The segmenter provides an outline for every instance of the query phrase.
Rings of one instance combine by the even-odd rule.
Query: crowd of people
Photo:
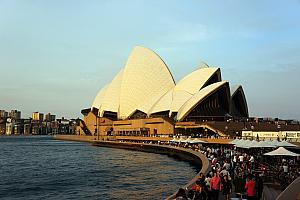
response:
[[[229,200],[231,197],[243,199],[254,199],[258,200],[262,198],[264,179],[271,170],[266,166],[261,164],[262,157],[260,153],[250,151],[246,153],[247,152],[238,151],[232,147],[204,147],[196,145],[185,145],[182,147],[191,148],[206,155],[211,164],[211,170],[206,176],[201,173],[199,178],[191,189],[186,189],[181,188],[176,195],[175,199],[208,200],[218,200],[220,195],[224,195],[222,199]],[[275,163],[279,163],[277,167],[272,169],[273,173],[278,167],[277,181],[280,180],[285,183],[280,183],[282,186],[282,190],[286,188],[293,180],[299,176],[299,167],[294,162],[283,160],[282,164],[279,162],[273,162],[275,167]]]
[[[283,158],[268,158],[262,154],[270,150],[256,149],[237,149],[231,145],[206,144],[202,145],[195,144],[181,143],[158,142],[157,144],[168,145],[192,149],[200,152],[206,156],[210,162],[211,170],[205,176],[202,172],[195,184],[190,188],[180,188],[177,193],[175,199],[178,200],[214,200],[223,199],[227,200],[231,198],[244,199],[254,199],[258,200],[262,198],[264,183],[266,181],[273,183],[279,183],[282,191],[298,177],[300,176],[300,162],[299,158],[292,157],[288,159],[287,157]]]

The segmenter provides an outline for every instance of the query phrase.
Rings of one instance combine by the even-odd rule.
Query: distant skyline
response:
[[[23,0],[0,0],[0,109],[10,110],[17,109],[22,111],[22,117],[30,117],[33,111],[56,114],[58,118],[62,117],[73,118],[82,117],[80,110],[90,107],[98,91],[113,78],[124,65],[129,54],[135,45],[139,45],[149,48],[158,53],[168,66],[176,81],[193,71],[202,61],[211,66],[221,67],[223,80],[230,80],[231,84],[242,84],[246,95],[250,116],[290,119],[300,119],[300,77],[300,0],[282,1],[243,1],[233,0],[213,2],[209,1],[143,0],[136,1],[96,0],[85,1],[57,0],[45,1]]]

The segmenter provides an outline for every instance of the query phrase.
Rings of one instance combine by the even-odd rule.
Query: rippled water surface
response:
[[[163,155],[118,149],[110,148],[94,147],[87,143],[71,142],[54,140],[50,137],[43,137],[33,136],[19,137],[0,137],[0,199],[107,199],[162,199],[176,191],[181,186],[188,182],[196,173],[196,168],[185,162]]]

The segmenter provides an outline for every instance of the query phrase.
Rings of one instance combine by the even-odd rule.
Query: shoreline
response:
[[[186,189],[186,188],[190,189],[195,183],[198,178],[200,173],[206,174],[210,169],[210,164],[208,160],[204,155],[199,152],[188,149],[170,146],[166,145],[146,144],[140,143],[126,142],[104,141],[96,141],[94,136],[89,136],[67,135],[54,135],[53,138],[59,140],[75,141],[82,142],[88,142],[95,146],[124,149],[131,150],[147,152],[151,153],[166,154],[173,157],[178,157],[183,160],[193,163],[195,165],[201,165],[201,167],[197,167],[200,169],[196,175],[192,179],[188,181],[186,185],[180,187]],[[175,195],[177,191],[174,191],[174,193],[166,198],[168,200],[174,199]]]

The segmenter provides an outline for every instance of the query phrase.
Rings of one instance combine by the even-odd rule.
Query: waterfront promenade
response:
[[[158,153],[167,154],[171,155],[178,156],[186,160],[193,161],[197,164],[202,164],[202,168],[196,176],[186,185],[181,187],[190,191],[191,186],[195,184],[196,180],[198,180],[201,172],[205,175],[210,171],[210,167],[216,168],[214,161],[210,159],[210,156],[207,156],[208,151],[210,151],[209,148],[204,151],[199,149],[195,149],[189,148],[182,146],[181,147],[168,145],[156,144],[148,144],[145,142],[134,142],[112,141],[95,141],[95,137],[91,136],[90,137],[84,136],[76,136],[60,135],[55,137],[58,139],[77,141],[81,141],[92,142],[94,145],[99,146],[118,148],[128,149],[142,151]],[[268,185],[268,184],[264,186],[263,199],[267,200],[276,199],[279,195],[278,199],[283,199],[287,197],[290,199],[295,199],[296,196],[299,189],[297,191],[297,183],[299,183],[299,179],[298,182],[296,181],[289,186],[293,189],[287,188],[286,190],[291,190],[294,192],[284,192],[279,196],[280,191],[278,192]],[[219,194],[219,199],[223,199],[223,195]],[[251,168],[247,169],[247,167],[245,172],[253,170]],[[211,164],[207,158],[209,158],[212,162]],[[167,199],[173,199],[174,195],[173,196]],[[223,165],[223,161],[219,163]],[[258,160],[258,157],[254,158]]]

